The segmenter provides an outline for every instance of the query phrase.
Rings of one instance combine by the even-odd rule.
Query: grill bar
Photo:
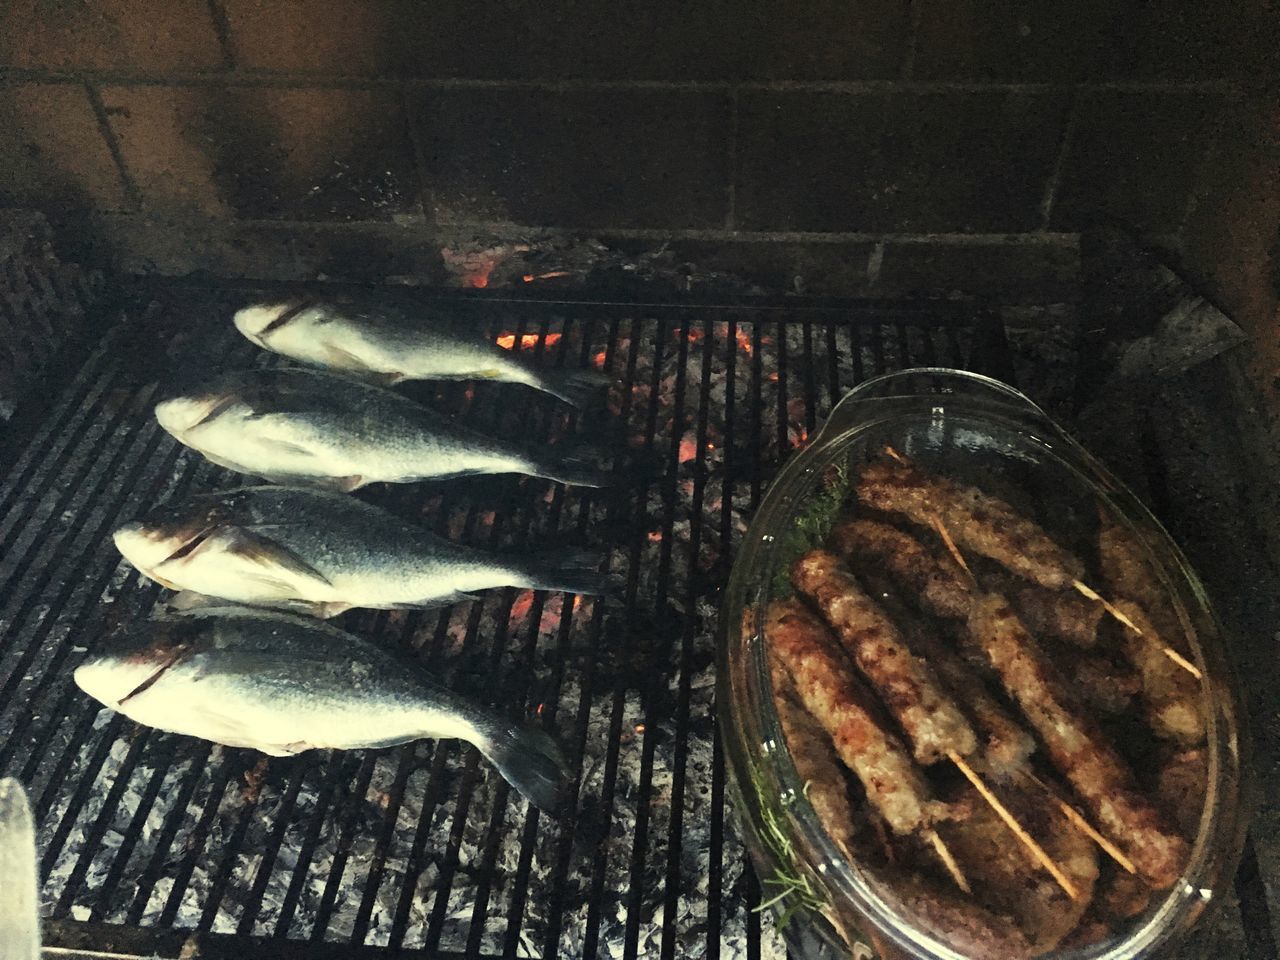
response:
[[[526,806],[469,746],[426,742],[352,755],[324,752],[272,759],[139,728],[82,697],[70,677],[79,655],[115,625],[146,615],[163,593],[119,561],[109,539],[113,528],[154,502],[244,482],[174,444],[149,415],[158,387],[137,374],[122,347],[181,312],[195,339],[170,359],[218,357],[224,364],[275,364],[231,331],[227,318],[248,293],[177,283],[153,288],[86,359],[0,480],[0,570],[11,585],[0,610],[0,771],[17,773],[35,789],[51,943],[79,950],[95,938],[125,956],[175,955],[193,933],[205,956],[327,956],[397,956],[401,949],[472,958],[563,955],[759,956],[771,930],[753,911],[760,894],[724,812],[724,762],[712,723],[714,616],[736,540],[777,464],[810,434],[844,390],[875,372],[906,363],[962,363],[971,328],[964,306],[819,302],[629,303],[421,295],[427,305],[447,305],[495,334],[515,331],[517,348],[538,365],[601,367],[619,378],[610,415],[576,415],[549,399],[492,384],[408,385],[408,393],[480,427],[563,446],[620,424],[623,482],[616,490],[586,491],[520,478],[398,488],[368,494],[387,509],[474,545],[517,550],[556,540],[599,543],[621,585],[617,595],[593,601],[510,589],[447,611],[347,615],[348,628],[402,647],[459,689],[558,731],[576,777],[562,818],[547,818]]]

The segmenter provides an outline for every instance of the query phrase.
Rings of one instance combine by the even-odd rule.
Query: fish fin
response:
[[[163,600],[160,605],[160,609],[165,613],[174,613],[225,605],[227,601],[194,591],[171,586],[168,588],[180,591],[173,596]]]
[[[325,366],[359,373],[362,378],[377,379],[381,380],[384,375],[376,371],[369,370],[367,364],[353,353],[328,343],[323,349],[326,359]]]
[[[558,744],[549,734],[536,728],[503,725],[499,732],[480,748],[512,787],[539,809],[547,813],[554,813],[560,804],[568,777],[568,765]]]
[[[503,371],[498,368],[488,368],[476,371],[476,377],[483,379],[498,379],[503,376]]]
[[[339,493],[349,493],[365,485],[366,481],[362,476],[354,476],[333,477],[297,475],[270,473],[264,473],[247,469],[245,472],[261,477],[273,483],[290,486],[304,486]]]
[[[295,454],[310,457],[315,457],[315,451],[309,447],[290,441],[277,438],[272,438],[270,441],[272,445],[284,451]]]
[[[182,590],[174,596],[160,602],[156,607],[165,614],[181,613],[194,610],[232,606],[260,610],[291,612],[321,619],[326,619],[351,608],[348,604],[317,602],[294,599],[286,596],[294,587],[281,581],[267,577],[254,577],[254,581],[283,596],[273,599],[257,599],[252,602],[226,599],[202,594],[189,590]]]
[[[545,478],[571,485],[599,488],[611,486],[616,482],[614,477],[610,472],[600,469],[589,459],[573,453],[546,464],[536,474]]]
[[[613,585],[615,578],[599,570],[605,554],[597,550],[572,548],[537,552],[517,560],[523,580],[516,585],[538,590],[596,595],[604,593]]]
[[[379,609],[408,610],[439,608],[461,603],[483,600],[484,595],[477,592],[454,591],[452,593],[425,599],[421,601],[397,603],[379,607]]]
[[[332,582],[322,573],[291,550],[277,542],[243,527],[226,528],[226,536],[220,538],[222,547],[228,553],[251,561],[262,566],[275,565],[308,579],[316,581],[326,586],[332,586]]]
[[[613,378],[599,371],[576,369],[554,369],[546,370],[538,369],[534,385],[546,392],[578,408],[586,407],[611,383],[615,382]]]

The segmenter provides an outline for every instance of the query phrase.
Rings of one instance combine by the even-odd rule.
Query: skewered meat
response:
[[[1164,639],[1143,608],[1129,600],[1117,600],[1114,605],[1141,630],[1141,635],[1125,628],[1123,646],[1126,655],[1139,673],[1148,722],[1158,737],[1174,741],[1185,747],[1194,746],[1205,739],[1205,725],[1199,684],[1193,676],[1166,655]]]
[[[896,833],[906,835],[926,826],[946,809],[932,799],[921,775],[902,744],[877,715],[871,695],[864,689],[825,624],[797,601],[777,601],[769,607],[765,628],[770,650],[791,677],[800,700],[831,738],[842,762],[860,779],[870,803]]]
[[[832,549],[846,557],[873,561],[885,569],[904,590],[918,598],[921,606],[938,616],[959,619],[967,618],[975,589],[972,577],[947,553],[931,548],[912,534],[877,520],[857,519],[838,523],[833,529],[830,540]],[[1022,617],[1035,634],[1052,636],[1079,647],[1088,648],[1096,645],[1098,625],[1105,612],[1102,606],[1081,596],[1074,591],[1051,590],[1006,573],[991,563],[990,569],[979,572],[979,580],[992,586],[1009,596]]]
[[[925,527],[940,519],[957,544],[996,561],[1021,576],[1048,588],[1065,589],[1083,576],[1084,568],[1080,560],[1054,542],[1042,528],[1001,500],[974,487],[927,473],[913,464],[887,461],[875,461],[863,470],[857,485],[858,499],[872,508],[902,515]]]
[[[1099,541],[1099,561],[1103,577],[1114,596],[1134,600],[1142,607],[1166,643],[1171,643],[1176,650],[1184,650],[1183,631],[1177,617],[1170,608],[1168,593],[1158,581],[1147,558],[1147,553],[1134,532],[1113,517],[1109,512],[1101,511]]]
[[[801,557],[792,570],[792,580],[798,591],[811,598],[835,631],[840,643],[870,682],[909,737],[916,760],[928,764],[946,757],[950,750],[965,757],[976,749],[977,743],[972,727],[939,683],[927,664],[912,655],[895,626],[866,594],[833,553],[817,549]]]
[[[1208,779],[1208,758],[1204,748],[1176,753],[1163,764],[1159,772],[1157,789],[1164,808],[1169,811],[1185,836],[1195,836],[1204,810]]]
[[[1099,624],[1105,614],[1104,606],[1082,596],[1073,590],[1051,590],[1007,574],[991,575],[985,572],[979,576],[985,585],[1002,593],[1009,599],[1023,621],[1035,636],[1053,638],[1082,649],[1090,649],[1097,645]]]
[[[1092,912],[1114,923],[1129,920],[1143,912],[1151,901],[1151,888],[1139,877],[1122,870],[1116,870],[1098,887],[1092,908]]]
[[[873,520],[858,519],[837,523],[831,534],[832,549],[847,558],[856,558],[862,563],[874,563],[886,569],[896,582],[912,595],[919,597],[922,605],[940,616],[962,619],[966,617],[972,601],[972,580],[951,557],[937,555],[913,536],[890,525]]]
[[[1013,773],[1028,770],[1028,760],[1036,746],[1034,739],[987,690],[979,674],[920,618],[905,609],[882,578],[859,568],[858,575],[876,600],[895,621],[914,653],[928,661],[951,694],[970,718],[982,742],[981,750],[987,769],[1003,779]]]
[[[1054,765],[1063,773],[1092,812],[1103,833],[1125,852],[1146,880],[1159,889],[1173,885],[1188,857],[1188,846],[1138,790],[1133,775],[1119,755],[1067,695],[1060,676],[1002,596],[987,593],[978,599],[967,623],[972,639],[981,645],[1009,694],[1019,705],[1040,736]]]
[[[952,949],[970,960],[1024,960],[1035,955],[1031,945],[1011,919],[980,907],[967,897],[962,897],[942,889],[922,876],[901,871],[884,872],[879,878],[885,889],[882,894],[889,900],[898,902],[905,913],[913,918],[922,928]],[[881,946],[883,955],[898,955],[900,951]]]
[[[855,844],[855,816],[830,736],[802,704],[791,678],[777,656],[771,656],[770,662],[775,706],[782,728],[787,749],[805,786],[805,794],[828,835],[848,858],[853,859]]]
[[[1097,850],[1091,839],[1073,827],[1047,800],[1044,790],[1005,785],[1000,789],[1001,799],[1023,825],[1040,843],[1068,877],[1080,895],[1073,900],[1011,840],[1009,829],[991,808],[981,802],[971,787],[965,790],[973,799],[971,817],[939,826],[939,832],[965,869],[984,905],[1014,917],[1038,954],[1052,950],[1079,922],[1087,908],[1099,873]]]
[[[1117,664],[1099,653],[1046,645],[1045,650],[1063,678],[1078,699],[1090,712],[1107,717],[1117,717],[1130,711],[1141,688],[1139,677],[1127,664]]]

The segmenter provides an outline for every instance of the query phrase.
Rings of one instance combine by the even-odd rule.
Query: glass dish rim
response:
[[[1045,956],[1116,960],[1141,956],[1197,921],[1207,905],[1212,907],[1223,898],[1196,881],[1222,885],[1237,864],[1249,815],[1251,741],[1238,678],[1218,619],[1200,581],[1171,535],[1130,491],[1038,405],[1014,387],[985,375],[941,367],[917,367],[883,374],[860,383],[836,405],[807,448],[790,458],[766,490],[735,561],[722,606],[718,699],[728,708],[717,711],[739,823],[748,819],[742,773],[763,775],[791,830],[803,847],[807,865],[828,893],[840,896],[895,947],[915,952],[923,960],[963,960],[963,955],[897,919],[902,916],[874,891],[879,885],[846,859],[820,825],[815,810],[803,799],[803,785],[787,748],[774,704],[761,635],[779,520],[792,520],[817,489],[824,471],[856,445],[859,436],[907,414],[872,420],[855,429],[840,429],[850,401],[868,402],[876,388],[928,375],[991,391],[999,404],[1013,404],[1046,434],[1023,437],[1084,482],[1152,553],[1162,585],[1173,590],[1184,618],[1188,591],[1195,602],[1195,614],[1209,626],[1211,637],[1196,630],[1195,651],[1217,682],[1207,692],[1212,728],[1205,743],[1210,752],[1210,781],[1190,860],[1181,881],[1160,894],[1160,900],[1122,940],[1079,950],[1054,952]],[[755,714],[745,725],[730,656],[738,645],[749,650]],[[747,736],[756,733],[759,756],[754,762],[745,755]],[[1234,816],[1223,824],[1215,814],[1225,795]],[[1150,529],[1161,540],[1157,551],[1138,526]],[[930,395],[915,391],[897,398],[917,403]],[[979,403],[968,419],[994,416]],[[756,823],[743,824],[760,841]],[[756,806],[766,801],[756,783]],[[741,624],[749,614],[753,620],[749,632]]]

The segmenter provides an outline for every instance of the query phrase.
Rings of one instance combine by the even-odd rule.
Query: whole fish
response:
[[[144,620],[120,629],[75,669],[74,680],[86,694],[142,724],[235,747],[251,747],[271,756],[291,755],[310,749],[360,749],[392,746],[423,738],[458,738],[473,744],[519,792],[542,810],[555,809],[567,769],[556,742],[543,731],[521,727],[439,685],[419,666],[354,635],[304,616],[226,605]]]
[[[371,505],[338,493],[283,486],[260,486],[200,495],[155,508],[114,532],[116,547],[140,572],[172,589],[186,590],[247,604],[295,607],[325,618],[353,607],[388,609],[435,606],[455,602],[485,588],[511,586],[578,593],[600,593],[606,578],[598,572],[600,554],[574,550],[508,556],[453,543]]]
[[[36,837],[30,806],[22,785],[16,779],[4,778],[0,780],[0,960],[39,960],[41,954]]]
[[[162,401],[154,408],[157,419],[167,432],[221,466],[277,482],[292,482],[350,491],[372,482],[407,482],[482,474],[520,473],[587,486],[605,485],[606,475],[569,457],[521,446],[474,431],[387,389],[317,370],[283,368],[229,372],[216,377],[205,385]]]
[[[523,384],[581,408],[609,382],[609,378],[594,371],[536,368],[483,337],[478,331],[453,323],[414,318],[407,310],[391,304],[372,305],[306,300],[248,306],[236,312],[233,322],[241,333],[260,347],[308,364],[342,370],[390,383],[412,380],[486,379]]]

